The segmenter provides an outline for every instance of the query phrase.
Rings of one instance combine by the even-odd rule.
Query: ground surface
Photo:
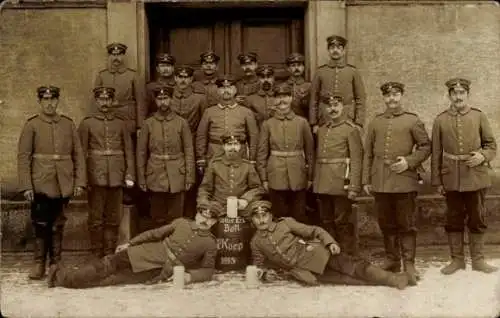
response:
[[[244,275],[234,273],[217,275],[215,281],[189,286],[183,290],[174,290],[169,282],[155,286],[135,285],[107,287],[83,290],[75,290],[60,288],[48,289],[43,282],[28,282],[26,278],[29,263],[24,259],[11,259],[6,261],[4,256],[1,273],[1,307],[3,315],[7,317],[376,317],[496,317],[500,312],[500,274],[488,275],[471,271],[469,266],[467,271],[462,271],[450,277],[441,275],[438,269],[445,263],[443,257],[432,257],[420,258],[417,265],[423,276],[423,281],[417,286],[401,291],[386,287],[360,286],[340,286],[302,287],[292,282],[280,281],[254,289],[245,289]],[[496,257],[491,262],[500,267],[500,257]]]

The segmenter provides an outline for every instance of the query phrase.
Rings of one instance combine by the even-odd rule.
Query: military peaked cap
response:
[[[159,53],[156,57],[156,64],[164,63],[167,64],[174,65],[176,61],[175,57],[172,55],[168,53]]]
[[[154,88],[153,93],[155,97],[163,97],[165,96],[172,97],[174,89],[173,87],[169,86],[161,86]]]
[[[292,88],[287,83],[283,83],[278,85],[274,88],[274,91],[275,95],[292,95]]]
[[[270,76],[274,75],[274,69],[272,66],[268,65],[261,65],[263,66],[259,66],[256,71],[256,74],[260,76]]]
[[[271,212],[272,205],[270,201],[262,200],[257,200],[259,201],[254,201],[249,204],[248,209],[250,211],[250,215],[256,214],[260,213]]]
[[[381,86],[380,88],[383,94],[386,94],[390,92],[395,90],[399,92],[404,93],[405,87],[405,85],[401,83],[397,82],[387,82],[382,85]]]
[[[205,62],[210,63],[217,63],[220,59],[220,58],[215,52],[211,51],[208,51],[201,54],[200,55],[200,61],[201,63]]]
[[[249,53],[243,53],[238,56],[238,60],[240,61],[240,64],[250,63],[253,62],[257,62],[258,58],[258,56],[256,53],[252,52],[247,52]]]
[[[96,98],[114,98],[115,94],[115,89],[111,87],[107,87],[102,86],[98,87],[95,87],[93,91],[95,99]]]
[[[107,48],[108,54],[118,55],[127,53],[126,52],[128,47],[125,44],[121,43],[115,43],[117,42],[107,45]]]
[[[305,63],[305,58],[302,54],[298,53],[292,53],[287,57],[286,62],[286,64],[299,63]]]
[[[44,98],[42,97],[49,98],[58,98],[60,95],[60,88],[53,86],[50,85],[46,86],[41,86],[37,88],[37,94],[39,98]]]
[[[233,76],[229,75],[225,74],[227,75],[223,75],[216,79],[216,83],[217,87],[227,86],[231,86],[236,84],[237,81],[236,80]]]
[[[244,143],[246,139],[245,135],[241,134],[236,134],[229,132],[227,132],[221,136],[221,140],[224,144],[232,142],[235,142]]]
[[[175,68],[175,75],[180,76],[189,77],[193,76],[194,70],[192,67],[188,66],[180,66]]]
[[[208,218],[217,218],[225,214],[226,212],[223,206],[219,203],[215,201],[211,201],[207,203],[202,203],[198,204],[197,209],[199,213]]]
[[[326,41],[327,41],[328,46],[333,45],[339,45],[345,47],[348,41],[347,40],[347,39],[341,36],[336,35],[332,35],[328,37]]]
[[[339,92],[336,92],[332,93],[325,93],[321,95],[321,99],[323,103],[327,104],[335,100],[342,102],[344,101],[344,99],[343,95]]]
[[[464,88],[467,90],[469,90],[471,83],[472,82],[468,80],[463,78],[455,78],[448,80],[445,84],[448,88],[449,89],[460,88]]]

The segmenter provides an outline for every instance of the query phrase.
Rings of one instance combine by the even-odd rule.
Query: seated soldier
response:
[[[272,220],[271,205],[270,201],[254,201],[248,207],[252,221],[257,230],[251,241],[252,259],[254,265],[262,267],[266,260],[273,266],[277,266],[286,270],[298,281],[307,285],[317,285],[321,282],[347,284],[384,285],[404,289],[408,284],[408,277],[403,273],[392,273],[370,264],[368,261],[350,256],[340,251],[339,245],[328,232],[317,226],[312,226],[300,223],[289,217],[280,219],[276,222]],[[259,276],[265,281],[267,271],[261,270]]]
[[[216,205],[200,205],[194,221],[183,218],[176,219],[171,223],[162,227],[147,231],[131,239],[129,243],[119,246],[116,253],[95,261],[87,263],[77,269],[67,268],[57,265],[51,266],[49,270],[48,283],[49,287],[59,286],[69,288],[82,288],[130,283],[156,283],[170,278],[173,274],[173,266],[184,266],[186,270],[185,283],[199,282],[211,280],[214,270],[217,251],[217,246],[215,238],[210,231],[211,227],[217,222],[216,216],[220,214]],[[122,279],[111,279],[114,275]],[[128,271],[129,275],[122,275]]]
[[[204,204],[214,201],[226,207],[228,197],[233,196],[238,198],[238,204],[239,216],[243,216],[249,203],[258,199],[264,192],[258,175],[253,164],[249,161],[242,158],[240,149],[245,140],[243,135],[233,135],[225,133],[221,138],[223,145],[224,155],[213,159],[209,164],[199,189],[197,203]]]

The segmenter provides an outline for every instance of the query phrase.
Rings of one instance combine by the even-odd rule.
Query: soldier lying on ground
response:
[[[327,283],[366,285],[384,285],[404,289],[408,284],[407,274],[387,272],[363,259],[349,256],[341,251],[338,244],[329,233],[317,226],[310,226],[296,221],[292,218],[281,218],[276,222],[272,220],[271,205],[270,201],[255,201],[249,205],[252,221],[257,231],[251,241],[252,259],[255,266],[262,267],[266,260],[273,265],[286,269],[292,277],[307,285],[318,285],[320,281]],[[265,269],[260,275],[262,280],[266,281],[267,277]]]
[[[220,214],[215,205],[201,205],[195,217],[195,221],[183,218],[178,218],[171,223],[159,228],[144,232],[134,238],[128,243],[118,247],[116,254],[109,255],[101,259],[87,263],[77,269],[68,268],[57,265],[50,268],[47,282],[49,287],[60,286],[70,288],[82,288],[121,284],[126,283],[157,283],[169,279],[173,274],[173,267],[180,265],[186,267],[185,283],[199,282],[211,280],[214,271],[217,248],[215,237],[211,234],[210,229],[216,222],[216,215]],[[110,279],[114,275],[122,279]],[[131,275],[122,275],[128,271]]]

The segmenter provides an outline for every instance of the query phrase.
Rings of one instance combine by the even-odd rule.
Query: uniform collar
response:
[[[261,87],[257,93],[259,96],[266,97],[264,96],[270,97],[274,97],[274,94],[273,89],[268,90],[270,91],[264,91]]]
[[[255,74],[252,75],[248,77],[245,77],[245,76],[240,79],[246,84],[250,84],[258,82],[258,80],[259,80],[257,75]]]
[[[215,83],[218,78],[218,74],[216,73],[215,73],[211,75],[207,75],[203,73],[201,79],[204,85],[212,84],[216,84]]]
[[[48,116],[42,113],[40,113],[39,117],[44,121],[50,123],[55,122],[59,122],[61,118],[61,115],[57,114],[56,114],[53,116]]]
[[[237,106],[239,105],[236,103],[235,103],[231,105],[224,105],[220,103],[216,105],[221,109],[225,109],[227,108],[229,109],[233,109]]]
[[[98,119],[103,120],[108,119],[106,120],[111,120],[115,118],[114,114],[112,112],[106,113],[98,112],[93,116]]]
[[[174,76],[169,76],[171,77],[160,77],[157,79],[157,83],[160,84],[162,84],[170,86],[175,86],[175,83]]]
[[[280,114],[279,112],[275,112],[274,115],[274,117],[280,120],[286,120],[284,119],[291,120],[295,117],[295,114],[291,109],[290,112],[285,115]]]
[[[336,118],[338,119],[328,119],[327,123],[326,124],[327,127],[330,128],[336,127],[344,123],[346,121],[340,118]]]
[[[447,110],[449,114],[453,115],[451,116],[464,115],[470,112],[471,108],[472,107],[468,106],[464,109],[460,111],[455,108],[456,107],[450,106],[451,107]]]
[[[193,92],[193,90],[191,86],[190,86],[183,90],[182,90],[176,87],[175,86],[174,92],[174,96],[178,98],[185,98],[190,96]]]
[[[168,121],[172,120],[174,116],[174,113],[171,109],[167,114],[166,116],[162,115],[158,110],[154,115],[155,119],[162,121],[166,120]]]
[[[402,106],[395,110],[391,110],[387,109],[386,110],[384,113],[384,117],[389,118],[396,117],[401,115],[405,113],[405,111],[403,107]]]
[[[126,68],[125,65],[121,65],[121,66],[117,68],[111,67],[109,68],[109,72],[113,74],[116,73],[122,74],[123,73],[127,70],[127,66]]]
[[[329,67],[334,68],[344,68],[346,65],[345,58],[340,58],[342,59],[336,60],[331,59],[328,64]]]
[[[234,159],[230,159],[228,158],[224,155],[222,159],[222,162],[227,166],[231,166],[238,167],[243,161],[244,160],[240,156]]]
[[[274,232],[277,226],[277,223],[273,221],[271,221],[271,222],[267,229],[265,230],[259,230],[260,234],[264,236],[267,236],[269,232],[270,233]]]
[[[302,76],[298,77],[290,76],[287,81],[289,84],[296,85],[300,85],[304,83],[305,83],[305,79]]]
[[[197,232],[198,235],[203,236],[207,236],[211,234],[210,230],[200,229],[197,223],[193,220],[190,225],[192,230]]]

